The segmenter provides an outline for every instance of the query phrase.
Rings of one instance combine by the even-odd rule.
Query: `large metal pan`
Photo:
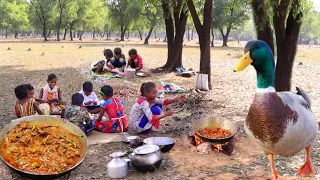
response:
[[[203,141],[216,143],[221,144],[223,144],[231,140],[237,132],[238,130],[238,126],[236,122],[232,121],[219,117],[213,116],[209,116],[211,117],[206,117],[197,121],[194,126],[194,128],[196,135],[198,135]],[[229,137],[225,138],[208,138],[199,133],[199,129],[206,128],[206,127],[221,128],[230,131],[231,135]]]
[[[50,179],[59,177],[64,175],[68,173],[77,167],[84,159],[86,155],[88,147],[87,137],[81,129],[68,121],[64,121],[63,119],[56,117],[49,116],[43,115],[36,115],[34,116],[29,116],[17,119],[6,125],[0,132],[0,142],[5,139],[6,134],[20,122],[23,121],[28,121],[37,124],[47,124],[58,125],[64,128],[73,134],[79,136],[83,145],[84,150],[80,156],[80,157],[77,163],[71,168],[65,171],[61,172],[57,174],[36,174],[31,172],[27,172],[16,168],[12,166],[7,162],[5,160],[0,153],[1,158],[4,163],[12,169],[21,175],[35,179]]]

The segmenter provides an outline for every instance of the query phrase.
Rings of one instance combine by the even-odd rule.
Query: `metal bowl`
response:
[[[231,140],[237,132],[238,130],[238,126],[236,122],[232,121],[219,117],[213,116],[209,116],[211,117],[206,117],[197,121],[194,126],[194,128],[196,135],[198,135],[203,141],[216,143],[223,144]],[[223,138],[210,138],[206,137],[199,133],[199,130],[203,128],[207,128],[208,127],[217,128],[221,128],[230,131],[231,135],[229,137]]]
[[[84,159],[87,153],[88,145],[87,137],[84,133],[79,127],[68,121],[64,121],[63,119],[55,117],[43,115],[35,115],[33,116],[29,116],[17,119],[6,125],[0,132],[0,141],[4,141],[3,140],[6,136],[6,134],[18,124],[22,121],[26,121],[31,122],[37,124],[47,124],[58,125],[62,127],[71,133],[77,135],[80,139],[83,145],[84,150],[83,151],[77,163],[71,168],[57,174],[38,174],[21,170],[14,167],[10,164],[3,158],[1,154],[0,155],[1,160],[8,166],[13,170],[22,175],[34,179],[50,179],[59,177],[64,175],[68,173],[77,167]]]
[[[176,142],[176,140],[172,138],[168,137],[152,137],[145,139],[143,142],[146,144],[156,145],[160,147],[161,152],[167,152],[172,149]]]

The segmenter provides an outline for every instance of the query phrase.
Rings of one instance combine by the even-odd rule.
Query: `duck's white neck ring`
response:
[[[276,92],[275,88],[271,86],[270,86],[266,88],[257,88],[256,93],[272,93]]]

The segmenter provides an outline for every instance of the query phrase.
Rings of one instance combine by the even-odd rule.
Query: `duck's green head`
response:
[[[274,67],[275,65],[272,52],[266,42],[258,40],[253,40],[255,41],[250,41],[246,44],[243,57],[242,57],[240,62],[236,67],[235,72],[238,72],[244,70],[247,66],[251,64],[255,68],[257,72],[257,76],[258,86],[260,88],[266,88],[270,86],[274,86]]]

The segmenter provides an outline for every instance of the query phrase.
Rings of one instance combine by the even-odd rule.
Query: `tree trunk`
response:
[[[104,37],[106,33],[105,31],[101,34],[101,38],[105,38]]]
[[[46,22],[45,24],[44,22],[43,27],[43,33],[44,41],[48,41],[47,36]]]
[[[107,41],[110,37],[110,32],[108,30],[106,34],[107,36]]]
[[[8,29],[6,27],[5,32],[5,38],[8,38]]]
[[[151,26],[148,33],[147,37],[145,39],[144,44],[149,44],[148,41],[152,33],[154,26]]]
[[[84,31],[83,29],[80,33],[79,38],[80,41],[82,41],[82,36]]]
[[[211,43],[211,47],[214,47],[214,29],[212,27],[211,32],[211,37],[212,35]]]
[[[17,39],[18,38],[18,34],[17,30],[14,34],[15,39]]]
[[[124,27],[124,25],[122,23],[120,29],[121,33],[120,31],[120,37],[121,37],[120,41],[124,41],[124,38],[127,27]]]
[[[93,39],[95,39],[95,33],[96,29],[94,29],[93,34]]]
[[[73,41],[73,35],[72,30],[72,26],[70,26],[70,41]]]
[[[49,30],[49,32],[47,36],[49,39],[51,36],[51,30]]]
[[[163,42],[167,42],[167,37],[166,35],[163,41]]]
[[[187,25],[188,29],[187,28],[188,33],[187,31],[187,38],[189,42],[190,40],[190,25]]]
[[[303,15],[301,11],[300,2],[297,0],[293,0],[292,5],[288,4],[287,6],[283,6],[281,10],[277,8],[282,6],[274,7],[275,12],[279,12],[274,14],[273,20],[275,31],[277,47],[277,61],[275,75],[275,87],[277,91],[291,91],[291,84],[292,70],[297,48],[297,44],[301,25],[301,20]],[[280,13],[286,8],[290,8],[291,8],[288,16]]]
[[[212,89],[211,82],[211,69],[210,58],[211,54],[210,47],[210,33],[212,17],[212,6],[213,0],[206,0],[204,4],[204,13],[203,26],[201,23],[198,14],[197,14],[193,0],[188,0],[187,3],[193,20],[199,37],[200,51],[200,73],[208,74],[208,79],[209,89]]]
[[[271,26],[271,22],[267,12],[268,8],[265,0],[252,0],[252,4],[251,2],[253,13],[254,21],[255,27],[256,25],[257,39],[258,39],[266,42],[270,48],[274,55],[274,50],[273,31]]]
[[[69,29],[65,28],[64,37],[63,35],[63,40],[67,40],[66,39],[67,30]]]
[[[167,71],[175,71],[176,68],[181,67],[182,67],[182,59],[183,39],[185,31],[188,12],[187,7],[186,9],[186,4],[184,4],[183,0],[177,0],[177,3],[173,5],[174,13],[173,11],[174,22],[173,20],[170,9],[170,3],[166,0],[162,0],[162,4],[163,12],[165,20],[166,32],[167,41],[168,55],[167,60],[165,65],[161,67],[163,69]]]
[[[142,35],[142,33],[139,28],[137,29],[139,34],[140,40],[143,40]]]
[[[129,39],[130,33],[130,31],[128,29],[127,35],[127,39]]]
[[[155,28],[154,30],[154,36],[156,40],[157,38],[157,33]]]
[[[193,40],[194,30],[194,26],[191,31],[191,40]]]

